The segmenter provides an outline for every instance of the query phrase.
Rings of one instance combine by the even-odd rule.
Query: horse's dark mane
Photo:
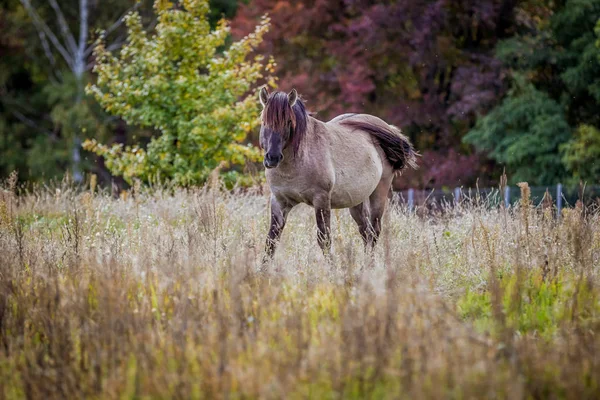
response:
[[[289,104],[288,94],[282,92],[274,92],[269,97],[266,105],[262,113],[262,123],[278,133],[283,133],[287,128],[288,121],[292,120],[292,128],[291,143],[293,150],[295,156],[298,152],[302,142],[306,135],[308,127],[308,115],[303,102],[299,97],[292,108]]]
[[[296,121],[294,131],[292,135],[292,143],[294,154],[297,154],[300,148],[301,143],[305,137],[307,132],[308,126],[308,115],[303,102],[299,97],[292,108],[294,112]]]

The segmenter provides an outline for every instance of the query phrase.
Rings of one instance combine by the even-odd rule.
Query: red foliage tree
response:
[[[492,56],[496,41],[513,33],[517,0],[411,0],[383,2],[379,4],[365,0],[256,0],[240,6],[233,23],[234,35],[246,35],[261,15],[268,13],[272,19],[273,27],[260,51],[273,55],[278,63],[277,75],[284,90],[295,86],[308,100],[308,105],[324,119],[342,112],[369,112],[401,127],[424,153],[421,173],[411,175],[419,178],[410,182],[398,180],[397,185],[436,186],[471,183],[486,165],[461,144],[461,138],[472,125],[477,114],[488,109],[503,92],[503,72],[500,63]]]

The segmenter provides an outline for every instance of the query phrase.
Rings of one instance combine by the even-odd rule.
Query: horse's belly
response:
[[[332,208],[348,208],[356,206],[366,200],[375,190],[381,179],[383,171],[383,166],[380,158],[376,150],[373,148],[359,156],[342,163],[340,162],[335,163],[335,182],[332,190],[331,199],[331,204]]]

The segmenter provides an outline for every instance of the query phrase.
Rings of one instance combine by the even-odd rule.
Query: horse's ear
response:
[[[288,95],[288,100],[291,107],[293,107],[295,104],[298,98],[298,95],[296,89],[292,89],[292,90]]]
[[[264,108],[266,106],[268,98],[268,92],[266,86],[264,86],[260,89],[259,94],[259,98],[260,102]]]

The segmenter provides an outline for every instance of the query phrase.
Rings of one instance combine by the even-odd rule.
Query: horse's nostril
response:
[[[267,153],[265,156],[265,160],[270,163],[278,163],[283,159],[283,155],[281,154],[274,155]]]
[[[264,163],[263,163],[266,168],[273,168],[277,167],[283,158],[283,156],[280,152],[280,154],[273,155],[269,153],[265,154]]]

